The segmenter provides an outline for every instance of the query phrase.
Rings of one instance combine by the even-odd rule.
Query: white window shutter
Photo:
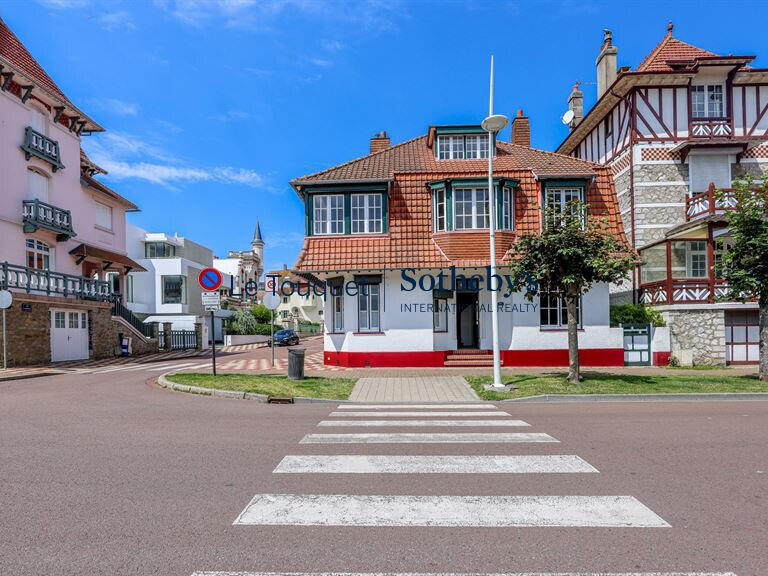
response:
[[[731,188],[730,171],[730,159],[728,155],[689,155],[690,179],[690,192],[694,194],[707,191],[710,183],[713,182],[717,188]]]

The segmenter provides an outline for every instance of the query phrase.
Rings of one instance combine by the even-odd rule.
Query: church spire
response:
[[[261,232],[258,218],[257,217],[252,244],[261,244],[263,245],[264,243]]]

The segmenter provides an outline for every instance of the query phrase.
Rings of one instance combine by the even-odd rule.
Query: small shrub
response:
[[[251,313],[258,323],[263,324],[269,324],[271,320],[272,315],[272,311],[263,304],[259,304],[252,307],[250,311]]]
[[[641,304],[628,304],[624,305],[616,305],[610,307],[610,325],[616,327],[622,324],[651,324],[657,327],[664,327],[666,324],[660,312],[656,309],[647,307]]]
[[[670,355],[668,363],[669,368],[670,367],[679,367],[680,365],[680,360],[674,355]]]

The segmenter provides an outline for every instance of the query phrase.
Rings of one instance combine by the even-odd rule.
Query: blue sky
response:
[[[213,248],[217,255],[248,247],[257,216],[267,244],[265,256],[267,270],[294,263],[303,239],[303,207],[287,183],[290,179],[366,154],[371,134],[386,129],[394,144],[424,133],[429,124],[479,122],[487,111],[488,56],[496,56],[496,111],[512,116],[519,107],[531,117],[533,146],[553,150],[567,133],[560,121],[571,86],[577,81],[594,82],[594,63],[605,28],[612,28],[620,65],[636,66],[664,35],[668,19],[675,22],[675,37],[717,53],[754,54],[761,48],[768,3],[659,2],[538,2],[534,3],[365,1],[341,3],[319,1],[183,0],[130,1],[106,0],[39,0],[35,3],[7,0],[0,5],[0,14],[70,98],[108,130],[84,139],[85,151],[111,172],[104,180],[143,209],[129,218],[135,224],[154,231],[177,232]],[[584,85],[586,107],[595,101],[595,85]],[[754,65],[768,66],[759,58]]]

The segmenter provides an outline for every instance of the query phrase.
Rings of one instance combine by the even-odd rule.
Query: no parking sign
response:
[[[199,284],[204,291],[212,292],[218,290],[222,283],[222,274],[215,268],[208,267],[200,271],[198,278]]]

